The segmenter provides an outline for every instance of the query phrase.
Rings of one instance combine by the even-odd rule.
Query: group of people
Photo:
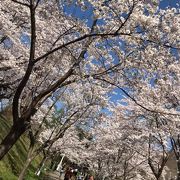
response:
[[[68,168],[65,173],[64,180],[94,180],[94,177],[92,176],[86,175],[86,177],[84,177],[84,175],[82,173],[78,172],[78,170],[77,169],[73,170],[72,168]]]

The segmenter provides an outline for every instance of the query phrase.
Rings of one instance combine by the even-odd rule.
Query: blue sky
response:
[[[161,0],[160,3],[160,8],[164,9],[169,6],[172,7],[178,7],[177,4],[178,3],[180,2],[179,0]]]

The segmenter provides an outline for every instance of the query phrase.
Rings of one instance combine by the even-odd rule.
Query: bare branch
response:
[[[25,6],[29,8],[30,8],[30,5],[26,3],[21,2],[17,0],[11,0],[14,2],[23,6]]]

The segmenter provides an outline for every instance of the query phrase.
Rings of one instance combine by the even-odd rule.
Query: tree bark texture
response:
[[[18,178],[18,180],[22,180],[25,179],[25,176],[28,169],[30,165],[34,158],[33,154],[34,150],[34,146],[32,147],[30,147],[28,153],[26,161],[24,164],[23,169],[22,169]]]
[[[16,125],[13,125],[10,130],[8,134],[6,136],[2,141],[0,145],[0,160],[5,156],[16,142],[20,137],[26,130],[26,127],[23,123],[22,125],[20,124]]]

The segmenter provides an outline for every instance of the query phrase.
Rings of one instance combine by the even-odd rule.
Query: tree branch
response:
[[[29,4],[21,2],[16,0],[11,0],[14,2],[23,6],[25,6],[29,8],[31,6]]]
[[[31,39],[30,54],[28,66],[24,76],[22,80],[18,86],[15,93],[13,100],[13,119],[14,123],[18,121],[19,119],[19,100],[24,88],[25,88],[26,85],[32,72],[34,63],[33,64],[33,60],[35,55],[35,49],[36,33],[35,15],[35,11],[33,7],[34,7],[33,3],[31,0],[30,8],[30,12],[31,28]]]
[[[126,23],[132,14],[135,6],[135,4],[133,0],[133,4],[125,20],[117,30],[115,33],[116,34],[118,34],[121,28],[123,28]]]
[[[96,77],[94,76],[93,78],[98,80],[103,81],[107,83],[112,85],[113,86],[117,87],[119,89],[128,97],[133,101],[139,106],[143,109],[149,112],[154,113],[163,114],[176,116],[180,116],[180,114],[169,113],[163,112],[158,111],[147,108],[138,102],[136,102],[138,101],[134,98],[127,92],[121,87],[118,85],[105,79],[100,79],[102,78]]]
[[[113,36],[111,37],[122,35],[131,35],[127,33],[117,33],[119,34],[111,33],[95,33],[93,34],[86,34],[71,41],[61,45],[53,49],[41,56],[35,59],[34,62],[35,63],[48,56],[61,49],[74,43],[79,42],[85,39],[93,37],[99,37],[103,38],[109,36]]]

